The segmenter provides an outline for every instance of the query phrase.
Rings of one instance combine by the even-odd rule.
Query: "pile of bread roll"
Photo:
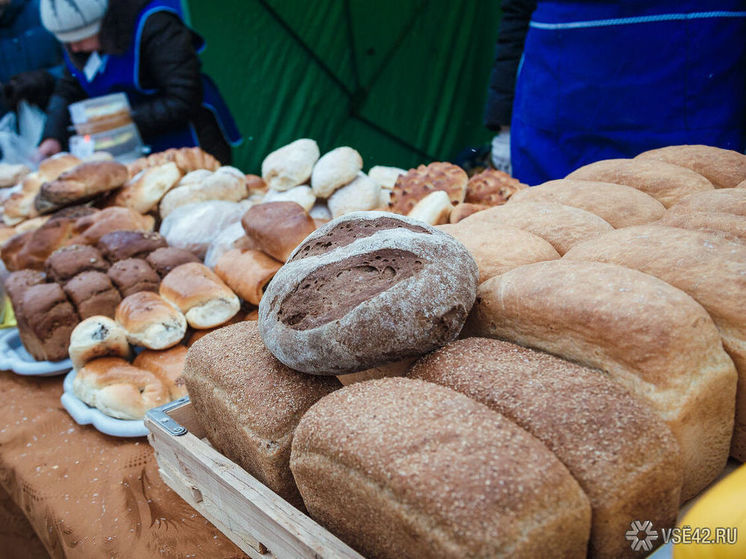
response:
[[[513,193],[507,203],[437,227],[376,212],[352,214],[319,228],[293,251],[260,300],[258,323],[244,322],[209,333],[189,350],[184,372],[190,396],[214,446],[365,555],[381,557],[517,556],[636,557],[625,536],[632,520],[651,520],[656,529],[673,527],[680,503],[695,496],[719,475],[729,457],[746,460],[746,239],[746,155],[704,146],[673,146],[625,160],[602,161],[577,170],[567,178]],[[459,239],[474,260],[474,269],[435,236],[437,230]],[[343,387],[350,375],[361,379],[393,375],[407,378],[375,378]],[[453,207],[453,189],[442,189]]]
[[[5,287],[13,305],[21,339],[28,352],[37,360],[59,361],[66,358],[71,331],[81,320],[96,315],[114,317],[115,311],[122,299],[142,291],[158,291],[161,279],[170,269],[184,262],[197,261],[191,253],[167,247],[165,240],[156,232],[137,230],[115,230],[101,236],[96,245],[82,244],[71,244],[56,250],[44,261],[43,271],[30,268],[12,272],[5,281]],[[60,219],[52,219],[34,234],[39,234],[57,223]],[[64,222],[53,232],[57,233],[69,223]],[[106,210],[85,217],[104,215]]]
[[[269,154],[262,163],[262,178],[269,189],[262,201],[294,201],[306,209],[315,220],[324,221],[357,211],[382,210],[407,215],[434,225],[457,221],[477,211],[505,203],[512,194],[526,186],[502,172],[489,169],[471,178],[458,166],[444,162],[436,162],[406,171],[397,167],[375,166],[362,173],[363,159],[355,149],[347,146],[339,147],[321,156],[317,143],[310,139],[299,139]]]
[[[181,374],[185,356],[188,328],[198,331],[209,330],[226,323],[237,317],[241,308],[240,300],[210,269],[198,262],[188,262],[176,266],[164,276],[157,291],[140,291],[126,297],[117,305],[113,318],[101,315],[88,317],[76,326],[70,335],[69,352],[76,373],[73,383],[73,391],[81,400],[111,416],[122,419],[142,419],[148,409],[161,405],[186,394]]]

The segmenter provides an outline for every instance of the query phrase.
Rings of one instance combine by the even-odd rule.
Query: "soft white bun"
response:
[[[447,224],[453,207],[447,192],[438,190],[431,193],[417,203],[408,214],[408,217],[422,221],[432,225]]]
[[[164,277],[161,283],[160,290],[161,297],[180,310],[184,314],[189,325],[196,329],[210,328],[223,324],[232,318],[240,309],[240,301],[238,297],[216,274],[205,265],[198,263],[188,263],[177,267]]]
[[[362,168],[363,163],[361,155],[351,147],[343,146],[335,149],[322,156],[314,166],[311,178],[311,186],[315,196],[321,198],[328,198],[339,188],[353,181]]]
[[[131,350],[127,338],[126,331],[112,319],[105,316],[92,316],[80,322],[72,332],[70,340],[69,353],[74,368],[78,370],[91,360],[101,357],[110,356],[128,359],[131,355]]]
[[[300,185],[292,188],[284,192],[279,192],[275,190],[269,190],[262,200],[263,203],[271,202],[284,201],[295,202],[301,206],[307,211],[310,211],[316,202],[316,198],[312,192],[310,187],[306,185]]]
[[[278,149],[266,156],[262,163],[262,177],[270,189],[284,191],[306,182],[310,179],[314,164],[319,158],[320,152],[317,144],[314,140],[303,138],[295,141]]]
[[[367,175],[384,189],[391,190],[393,189],[397,179],[401,174],[406,174],[406,170],[400,168],[387,166],[375,166],[370,168]]]
[[[142,346],[151,349],[165,349],[178,343],[185,337],[187,324],[184,315],[157,294],[151,292],[143,291],[128,296],[117,307],[115,318],[126,331],[128,340],[134,345]]]
[[[363,173],[359,173],[350,183],[335,191],[328,199],[327,204],[334,218],[357,211],[366,211],[375,209],[379,206],[381,189],[379,185]]]
[[[111,417],[136,420],[143,418],[148,409],[160,406],[169,401],[169,392],[164,383],[153,373],[134,366],[121,358],[105,357],[90,361],[78,371],[73,381],[73,393],[90,406],[95,407]]]

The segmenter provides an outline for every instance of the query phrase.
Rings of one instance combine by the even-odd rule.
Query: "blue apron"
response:
[[[706,144],[743,152],[746,140],[746,0],[713,0],[706,3],[689,0],[539,1],[532,18],[517,79],[511,133],[511,151],[514,176],[531,185],[562,177],[584,164],[607,158],[632,157],[648,149],[677,144]]]
[[[134,37],[127,52],[121,55],[104,55],[102,67],[90,82],[83,72],[74,65],[65,49],[65,60],[67,67],[80,84],[89,97],[96,97],[116,92],[126,93],[132,107],[136,107],[140,103],[157,94],[157,90],[144,88],[140,82],[140,50],[142,33],[148,17],[155,13],[164,11],[176,14],[179,18],[183,17],[180,0],[153,0],[144,7],[136,20]],[[203,106],[213,113],[224,137],[228,143],[234,146],[239,144],[242,139],[235,122],[226,104],[213,81],[202,73],[203,95]],[[155,153],[170,148],[198,146],[197,134],[191,122],[182,126],[154,137],[143,138]],[[204,50],[204,40],[200,37],[194,46],[198,53]]]

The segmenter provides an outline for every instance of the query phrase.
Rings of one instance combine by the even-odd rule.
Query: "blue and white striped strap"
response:
[[[632,17],[570,22],[558,23],[550,23],[531,21],[530,26],[534,28],[550,30],[571,29],[601,27],[668,21],[682,21],[700,19],[727,18],[746,18],[746,11],[713,11],[709,12],[675,13]]]

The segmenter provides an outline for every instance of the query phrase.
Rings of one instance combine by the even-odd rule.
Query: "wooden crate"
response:
[[[190,399],[186,397],[148,412],[144,422],[150,432],[148,438],[155,451],[161,476],[167,484],[252,558],[304,559],[309,558],[350,558],[363,559],[362,556],[310,518],[296,509],[210,445],[201,426],[195,417]],[[653,552],[647,559],[671,559],[671,546],[664,546]],[[731,459],[725,469],[712,486],[737,468],[738,464]],[[680,511],[678,523],[700,497],[689,501]]]
[[[155,451],[161,477],[171,488],[252,558],[298,559],[303,558],[364,558],[309,517],[302,513],[212,447],[205,437],[205,433],[195,416],[191,402],[187,397],[148,412],[144,421],[149,431],[148,439]]]

